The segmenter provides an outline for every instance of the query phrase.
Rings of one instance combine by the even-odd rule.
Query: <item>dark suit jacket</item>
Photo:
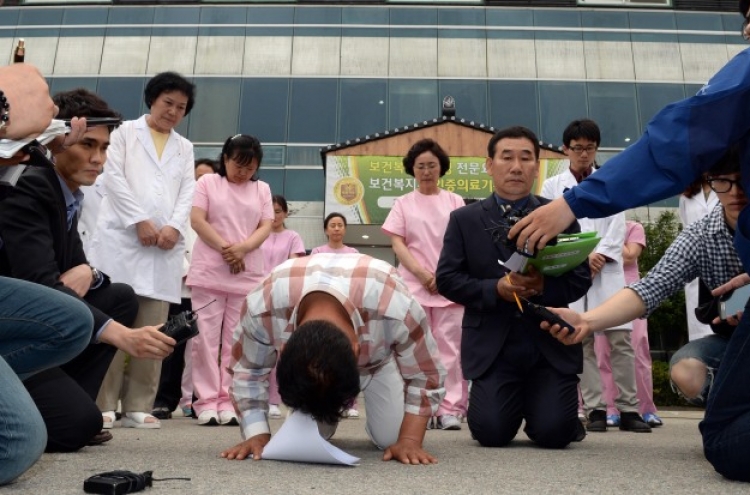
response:
[[[26,169],[17,184],[0,204],[0,237],[3,243],[0,253],[0,274],[41,284],[65,292],[87,304],[94,317],[94,333],[111,318],[81,298],[72,290],[63,285],[59,279],[61,274],[74,267],[87,262],[77,228],[77,218],[73,219],[72,228],[68,232],[66,207],[62,189],[55,171],[51,168],[33,166]]]
[[[506,261],[513,252],[501,242],[494,242],[490,229],[503,223],[502,214],[493,196],[452,211],[444,238],[444,243],[436,271],[437,286],[441,295],[465,307],[461,348],[462,369],[466,379],[478,379],[495,360],[512,328],[521,328],[534,341],[541,353],[555,369],[564,374],[573,374],[582,372],[582,345],[565,346],[538,327],[538,322],[522,316],[517,306],[500,298],[496,289],[499,280],[507,271],[497,261]],[[543,294],[531,300],[546,306],[563,307],[585,295],[591,285],[590,272],[587,262],[559,277],[545,277]],[[532,195],[527,208],[533,209],[550,200]],[[564,232],[571,233],[580,231],[579,223],[575,222]]]

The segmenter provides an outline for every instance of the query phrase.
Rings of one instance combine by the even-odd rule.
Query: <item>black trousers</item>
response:
[[[512,332],[508,337],[503,348],[489,369],[480,378],[472,380],[467,422],[474,438],[484,447],[502,447],[510,443],[516,436],[523,420],[527,422],[524,430],[529,439],[543,447],[550,448],[563,448],[576,438],[581,428],[577,413],[578,396],[577,392],[578,376],[562,374],[552,367],[530,338],[520,332]]]
[[[84,351],[71,361],[60,367],[47,370],[25,380],[24,384],[39,410],[46,425],[48,437],[46,452],[66,452],[75,451],[85,446],[92,437],[102,430],[102,417],[95,401],[105,375],[116,351],[115,347],[105,344],[90,344]],[[129,285],[113,283],[106,287],[89,292],[85,297],[86,301],[110,316],[116,321],[128,327],[132,326],[138,311],[138,304],[135,294]]]
[[[176,409],[179,403],[182,393],[181,388],[182,376],[185,364],[185,353],[187,341],[175,346],[173,353],[165,359],[162,363],[159,386],[154,403],[154,408],[161,407],[165,407],[172,411]],[[173,315],[187,310],[191,310],[191,299],[183,298],[180,305],[170,304],[169,314]]]

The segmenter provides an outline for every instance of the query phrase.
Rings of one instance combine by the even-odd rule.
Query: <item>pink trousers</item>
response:
[[[633,329],[631,335],[631,341],[634,349],[635,359],[635,373],[638,403],[640,414],[651,413],[656,413],[657,409],[653,401],[653,391],[652,364],[648,339],[647,321],[643,319],[635,319],[633,323]],[[617,394],[617,390],[612,375],[610,356],[610,346],[605,336],[601,334],[595,334],[595,349],[603,387],[602,394],[607,406],[607,414],[619,414],[614,404],[614,400]]]
[[[233,379],[227,368],[231,362],[231,350],[233,339],[233,333],[239,322],[240,312],[245,296],[206,289],[198,287],[192,287],[192,304],[194,308],[206,307],[200,311],[198,321],[199,335],[192,339],[192,374],[193,390],[197,399],[193,406],[196,416],[205,410],[226,411],[235,411],[228,392]],[[207,304],[215,300],[211,305]]]
[[[461,368],[460,350],[462,329],[463,307],[455,304],[444,307],[424,307],[433,336],[437,343],[440,359],[447,372],[445,383],[446,394],[437,411],[438,416],[447,415],[466,415],[468,400],[468,384],[463,376]]]

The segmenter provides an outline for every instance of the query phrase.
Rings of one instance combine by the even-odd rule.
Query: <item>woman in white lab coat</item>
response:
[[[136,325],[157,325],[166,321],[169,303],[180,303],[182,266],[185,248],[184,237],[195,187],[193,145],[173,130],[194,105],[195,86],[177,73],[168,72],[158,74],[147,83],[144,97],[151,112],[134,121],[126,121],[113,133],[104,170],[105,196],[102,201],[95,234],[92,242],[90,259],[115,281],[130,284],[139,298],[140,309]],[[146,428],[160,428],[160,421],[150,414],[157,390],[161,361],[131,359],[125,372],[125,354],[118,351],[100,390],[97,402],[103,413],[105,429],[113,426],[118,399],[122,399],[123,427]]]

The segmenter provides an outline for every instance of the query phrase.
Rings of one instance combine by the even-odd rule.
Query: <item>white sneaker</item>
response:
[[[351,419],[358,419],[360,415],[359,416],[359,411],[356,409],[351,408],[344,411],[344,417]]]
[[[270,403],[269,408],[268,417],[271,419],[280,419],[282,416],[281,409],[277,406],[279,405],[271,404]]]
[[[198,419],[198,424],[205,426],[214,426],[219,425],[219,418],[215,410],[205,410],[199,414]]]
[[[449,430],[461,430],[461,422],[456,416],[452,415],[443,415],[438,418],[436,425],[436,429]]]
[[[222,425],[235,426],[239,424],[238,419],[236,415],[233,411],[225,411],[219,411],[219,423]]]

